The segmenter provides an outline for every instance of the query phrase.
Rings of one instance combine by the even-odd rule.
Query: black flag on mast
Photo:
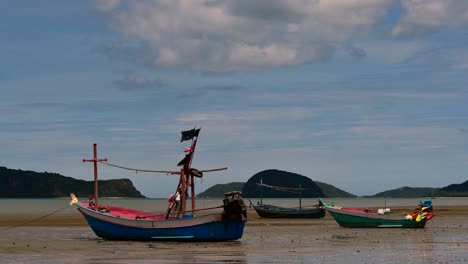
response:
[[[190,157],[190,154],[186,154],[186,155],[177,165],[177,166],[181,166],[185,164]]]
[[[197,137],[198,137],[199,131],[200,133],[200,128],[196,129],[194,127],[194,129],[186,131],[182,131],[181,134],[182,134],[181,138],[181,142],[192,139],[192,138]]]

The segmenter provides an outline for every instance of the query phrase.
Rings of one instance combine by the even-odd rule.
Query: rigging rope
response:
[[[106,162],[100,161],[100,163],[105,164],[105,165],[117,168],[134,171],[137,172],[143,172],[160,173],[164,173],[173,175],[174,174],[180,174],[180,172],[178,171],[167,171],[155,170],[139,169],[131,168],[117,165]]]
[[[179,171],[169,171],[157,170],[139,169],[122,166],[113,164],[103,161],[97,161],[108,166],[122,169],[129,170],[137,172],[142,172],[159,173],[163,173],[171,175],[179,175],[182,173]],[[222,167],[224,168],[208,169],[204,170],[200,170],[200,172],[211,172],[225,170],[228,168],[226,167]]]
[[[273,189],[279,191],[287,192],[297,194],[301,194],[301,191],[307,190],[311,188],[302,188],[287,187],[275,186],[261,183],[257,183],[257,185]]]
[[[40,217],[27,222],[23,223],[17,225],[2,229],[0,229],[0,232],[6,231],[11,229],[26,225],[37,221],[47,217],[65,209],[71,207],[68,205],[64,207],[52,212],[47,214]]]
[[[299,191],[295,191],[299,188],[295,188],[281,187],[269,185],[257,183],[257,185],[262,186],[273,189],[274,190],[286,192],[291,193],[298,194],[302,193]],[[304,188],[300,188],[300,190],[305,190]]]
[[[300,191],[308,189],[306,188],[301,188],[287,187],[275,186],[261,183],[257,183],[257,185],[266,187],[278,190],[285,191]]]

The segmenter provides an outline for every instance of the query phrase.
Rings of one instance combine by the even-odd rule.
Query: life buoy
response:
[[[192,168],[190,170],[190,175],[192,175],[199,178],[203,177],[203,172],[200,171],[196,169]]]

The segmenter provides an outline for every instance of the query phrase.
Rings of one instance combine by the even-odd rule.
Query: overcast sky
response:
[[[440,187],[468,180],[468,1],[450,0],[260,0],[59,1],[31,1],[0,1],[0,166],[16,169],[54,172],[79,179],[92,180],[92,164],[81,161],[92,157],[92,144],[97,142],[99,156],[119,165],[152,170],[174,170],[189,143],[180,141],[180,131],[202,126],[193,165],[197,170],[229,166],[227,171],[205,174],[203,181],[197,180],[197,193],[219,183],[247,181],[253,175],[265,169],[278,169],[300,174],[317,181],[328,183],[357,195],[367,195],[404,186],[421,187]],[[130,172],[100,165],[100,179],[129,178],[144,195],[151,197],[165,197],[175,189],[178,180],[173,176]]]

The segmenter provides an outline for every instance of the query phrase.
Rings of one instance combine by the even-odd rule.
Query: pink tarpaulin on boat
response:
[[[161,220],[165,219],[165,215],[162,215],[149,212],[143,211],[127,208],[108,205],[100,205],[100,208],[105,208],[109,211],[105,213],[118,217],[130,219],[134,219],[155,220]],[[82,205],[90,209],[95,209],[87,203],[79,203]]]

